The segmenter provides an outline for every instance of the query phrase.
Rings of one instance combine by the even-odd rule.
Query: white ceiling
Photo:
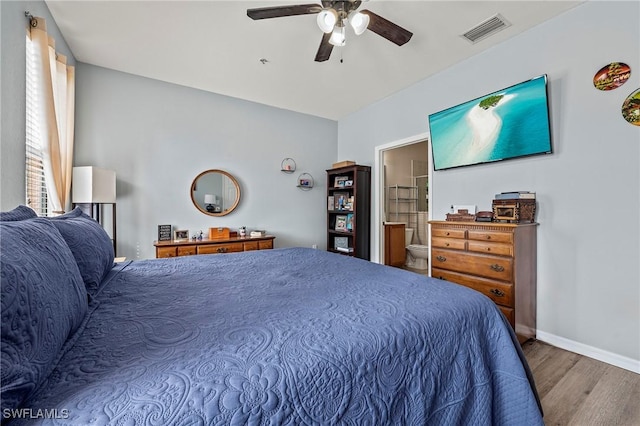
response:
[[[359,8],[370,10],[414,33],[412,39],[401,48],[370,31],[358,36],[348,31],[346,46],[334,48],[330,59],[322,63],[313,61],[322,35],[315,21],[317,15],[305,15],[254,21],[246,16],[246,8],[313,3],[315,0],[213,1],[75,1],[46,0],[47,5],[77,61],[86,63],[335,120],[345,116],[547,20],[577,5],[582,1],[366,1]],[[474,44],[461,37],[463,33],[498,13],[510,22],[511,26]]]

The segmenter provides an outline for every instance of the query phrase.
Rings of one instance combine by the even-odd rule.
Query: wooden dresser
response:
[[[430,221],[431,229],[431,255],[432,277],[442,279],[469,287],[483,293],[495,302],[514,328],[520,342],[535,338],[536,324],[537,223],[516,224],[499,223]]]
[[[221,239],[213,239],[174,241],[176,240],[155,242],[153,243],[156,248],[156,258],[164,258],[191,255],[240,252],[244,251],[257,250],[272,249],[275,236],[270,235],[266,235],[261,237],[240,237],[234,236]]]

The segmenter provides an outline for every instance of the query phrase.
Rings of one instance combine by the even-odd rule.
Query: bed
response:
[[[514,334],[496,306],[485,296],[461,286],[338,254],[303,248],[286,248],[251,252],[130,261],[114,265],[107,235],[90,219],[77,210],[55,219],[35,218],[20,207],[0,216],[2,267],[2,417],[5,424],[116,425],[382,425],[543,424],[535,386]]]

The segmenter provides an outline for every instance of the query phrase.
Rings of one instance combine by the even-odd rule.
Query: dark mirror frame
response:
[[[201,212],[210,216],[218,217],[227,215],[233,211],[239,204],[241,194],[240,187],[234,176],[225,171],[218,169],[210,169],[204,171],[195,177],[190,188],[190,193],[191,199],[195,207]],[[211,212],[204,209],[202,207],[196,200],[194,196],[197,187],[198,181],[201,177],[210,173],[217,173],[227,177],[232,182],[235,187],[236,197],[233,203],[228,209],[217,212]],[[224,197],[224,194],[220,195]]]

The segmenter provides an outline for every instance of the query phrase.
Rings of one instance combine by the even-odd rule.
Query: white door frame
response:
[[[383,165],[383,155],[385,151],[407,145],[428,141],[429,133],[425,132],[420,134],[374,147],[374,188],[372,204],[373,208],[373,235],[374,249],[372,255],[371,262],[384,263],[384,245],[382,240],[383,230],[383,223],[382,219],[384,210],[383,202],[384,198]],[[429,161],[429,188],[428,192],[429,198],[428,206],[432,207],[431,197],[432,191],[431,189],[432,181],[431,177],[432,171],[431,161]],[[428,157],[431,158],[431,144],[428,142]],[[431,219],[431,208],[429,208],[428,218]]]

